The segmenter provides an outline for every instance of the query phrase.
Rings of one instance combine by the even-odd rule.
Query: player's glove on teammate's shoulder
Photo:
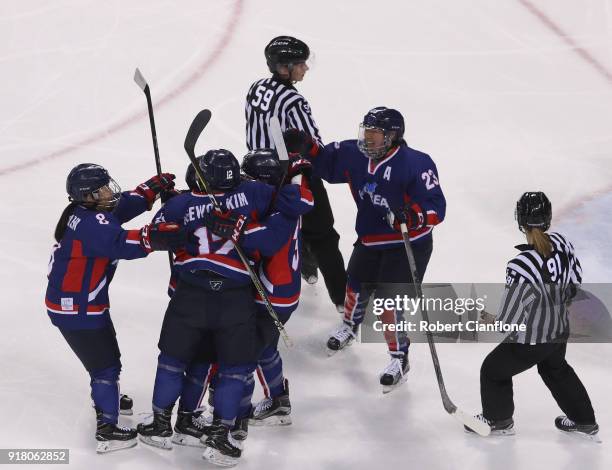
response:
[[[290,183],[295,176],[302,175],[309,179],[312,174],[312,163],[308,160],[302,157],[298,154],[289,154],[289,162],[287,172],[287,179]]]
[[[141,195],[148,203],[150,209],[155,201],[163,191],[165,193],[170,193],[174,187],[174,183],[175,175],[170,173],[162,173],[162,174],[154,176],[139,185],[135,190],[135,192]]]
[[[247,217],[241,214],[235,213],[228,211],[223,212],[215,210],[206,216],[204,223],[207,228],[214,234],[225,239],[230,239],[237,244],[247,224]]]
[[[317,141],[304,131],[296,129],[288,129],[283,134],[283,136],[288,153],[295,153],[307,158],[316,156],[319,150],[319,147]]]
[[[409,203],[398,209],[389,211],[386,216],[389,226],[398,231],[401,231],[400,224],[404,222],[409,230],[417,230],[423,228],[426,222],[424,214],[420,206],[416,203]]]
[[[148,224],[143,227],[140,232],[140,243],[147,253],[154,251],[175,250],[185,245],[186,241],[186,234],[182,226],[176,223],[170,223],[163,222],[154,224]]]

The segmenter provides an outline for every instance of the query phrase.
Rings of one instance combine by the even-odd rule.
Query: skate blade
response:
[[[290,415],[273,415],[275,416],[270,416],[264,419],[259,419],[253,418],[249,419],[249,425],[256,426],[286,426],[292,424],[292,420]]]
[[[173,446],[171,437],[147,436],[139,435],[139,439],[144,443],[148,445],[166,450],[171,450]]]
[[[172,438],[172,442],[179,445],[193,447],[199,447],[203,448],[207,446],[203,443],[200,439],[190,435],[176,432],[175,433]]]
[[[602,441],[598,435],[599,434],[596,434],[592,435],[576,431],[563,431],[561,430],[562,433],[577,439],[585,440],[597,443],[602,443]]]
[[[132,416],[133,414],[133,410],[131,409],[128,409],[124,410],[120,410],[119,414],[127,416]]]
[[[124,441],[112,440],[114,441],[98,441],[96,452],[100,454],[116,451],[133,447],[137,445],[137,440],[136,438]]]
[[[224,455],[216,449],[209,447],[207,447],[202,454],[202,458],[206,460],[215,465],[222,467],[233,467],[237,465],[239,461],[239,458],[232,457]]]
[[[395,390],[406,382],[407,382],[407,377],[405,376],[396,383],[397,384],[387,386],[383,384],[383,394],[387,394]]]

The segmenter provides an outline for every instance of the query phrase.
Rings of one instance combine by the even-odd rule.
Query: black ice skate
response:
[[[515,434],[514,423],[512,418],[496,421],[492,421],[485,418],[482,414],[479,414],[474,417],[490,426],[491,430],[490,436],[506,436]],[[474,430],[473,430],[467,426],[463,426],[466,433],[476,434]]]
[[[198,447],[204,447],[204,443],[201,440],[204,435],[204,440],[205,440],[209,431],[210,426],[207,426],[205,419],[203,415],[203,410],[198,410],[191,412],[185,411],[179,408],[176,422],[174,428],[175,433],[172,437],[172,442],[180,445]]]
[[[154,412],[151,418],[142,423],[138,424],[137,431],[142,442],[152,446],[168,450],[172,450],[172,442],[171,438],[173,434],[171,424],[172,410],[173,406],[169,406],[169,407],[160,412]]]
[[[267,397],[260,401],[253,411],[249,424],[256,426],[273,426],[288,425],[292,424],[291,416],[291,404],[289,398],[289,389],[287,379],[285,379],[284,386],[284,393],[274,398]]]
[[[555,427],[564,432],[570,434],[596,442],[601,443],[598,435],[599,427],[596,423],[592,424],[582,425],[577,424],[566,416],[560,416],[555,419]]]
[[[330,336],[327,342],[327,350],[329,356],[330,356],[336,353],[340,350],[350,345],[355,339],[357,335],[358,330],[358,326],[351,326],[350,324],[343,322],[341,326]]]
[[[129,416],[133,415],[133,401],[128,395],[124,394],[123,393],[120,397],[120,414],[123,415],[129,415]]]
[[[210,429],[210,433],[205,441],[206,448],[202,455],[204,459],[218,466],[227,467],[236,466],[242,453],[241,444],[232,437],[228,426],[224,425],[219,418],[214,418],[213,422]]]
[[[236,422],[230,431],[233,438],[237,441],[245,441],[248,435],[249,417],[244,418],[236,419]]]
[[[97,427],[95,437],[98,442],[97,447],[97,453],[105,453],[128,448],[137,445],[137,435],[136,430],[130,428],[126,428],[110,423],[106,423],[101,420],[102,416],[102,411],[96,411],[97,417]]]
[[[383,387],[383,393],[385,394],[392,391],[407,381],[407,374],[410,368],[408,357],[408,353],[398,352],[391,354],[391,361],[380,375],[380,383]]]

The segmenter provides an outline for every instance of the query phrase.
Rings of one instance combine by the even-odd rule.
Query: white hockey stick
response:
[[[427,329],[426,334],[434,367],[444,407],[446,411],[460,422],[482,436],[488,436],[492,429],[484,422],[479,420],[475,417],[466,413],[461,410],[451,401],[445,388],[443,377],[432,333]],[[417,291],[418,299],[423,297],[422,290],[410,241],[407,227],[405,222],[401,222],[400,226],[406,251],[412,275],[413,282]],[[424,304],[421,304],[422,315],[424,320],[429,323],[427,311]]]

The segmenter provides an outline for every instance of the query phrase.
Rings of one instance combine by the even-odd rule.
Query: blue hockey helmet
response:
[[[265,148],[250,151],[244,156],[241,168],[245,175],[253,179],[275,186],[280,183],[283,175],[283,171],[276,149]]]
[[[240,171],[240,165],[237,159],[229,150],[221,149],[216,150],[210,150],[197,160],[205,180],[212,190],[230,190],[235,188],[241,182]]]
[[[69,196],[69,201],[90,207],[105,210],[112,210],[118,202],[121,194],[121,189],[105,168],[99,165],[90,163],[83,163],[74,167],[67,176],[66,185],[66,190]]]
[[[310,55],[310,50],[307,44],[297,38],[290,36],[279,36],[272,39],[265,48],[264,52],[269,69],[272,73],[276,73],[278,65],[289,65],[297,63],[306,62]]]
[[[524,233],[525,229],[538,228],[545,232],[550,226],[552,215],[552,206],[546,195],[542,192],[525,192],[517,202],[515,213],[515,218],[521,231]]]
[[[398,110],[381,106],[369,110],[364,117],[359,129],[358,146],[363,153],[370,158],[377,159],[383,157],[392,146],[397,145],[403,141],[403,136],[405,128],[403,116]],[[368,142],[366,142],[365,133],[369,129],[380,129],[384,134],[384,144],[374,147]]]
[[[185,181],[191,191],[200,191],[202,190],[199,183],[194,167],[192,163],[190,163],[187,168],[185,176]],[[200,156],[195,159],[201,167],[201,161],[203,158],[203,156]]]

